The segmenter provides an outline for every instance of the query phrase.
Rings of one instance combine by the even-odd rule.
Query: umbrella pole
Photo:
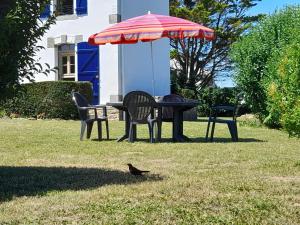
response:
[[[153,88],[152,93],[154,98],[155,96],[155,80],[154,69],[153,54],[153,46],[152,41],[150,41],[151,51],[151,59],[152,73],[152,90]]]

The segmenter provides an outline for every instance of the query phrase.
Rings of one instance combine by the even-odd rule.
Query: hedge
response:
[[[71,98],[71,91],[73,90],[78,91],[84,95],[85,95],[89,102],[92,98],[92,87],[91,83],[87,82],[54,81],[48,81],[46,82],[42,82],[26,84],[21,85],[20,90],[16,93],[14,97],[10,99],[5,102],[3,107],[7,115],[10,116],[14,115],[22,117],[47,118],[74,119],[78,119],[78,113],[76,108]]]

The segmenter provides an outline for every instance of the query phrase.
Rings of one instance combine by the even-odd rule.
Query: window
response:
[[[58,59],[59,65],[59,78],[60,80],[64,80],[75,81],[75,45],[73,44],[63,44],[65,45],[60,45],[58,48],[58,53],[59,61]]]
[[[51,13],[53,13],[57,16],[61,16],[78,15],[87,15],[88,11],[88,0],[52,0],[53,6],[54,11],[51,11],[50,4],[47,4],[45,8],[44,12],[41,13],[41,18],[47,18],[49,17]],[[5,0],[8,1],[12,1],[10,0]],[[0,0],[0,1],[4,1],[2,0]]]
[[[74,7],[73,0],[56,0],[56,16],[67,15],[72,15],[74,12]]]

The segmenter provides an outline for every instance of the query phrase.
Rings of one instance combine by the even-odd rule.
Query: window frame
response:
[[[75,45],[73,44],[64,44],[67,45],[74,45],[74,50],[72,49],[64,50],[60,50],[58,46],[58,80],[65,80],[76,81],[76,56]],[[67,63],[65,64],[63,62],[63,58],[66,57],[67,59]],[[67,67],[67,73],[64,73],[64,66],[66,65]],[[74,57],[74,63],[71,63],[71,57]],[[72,66],[74,66],[74,73],[72,73]]]

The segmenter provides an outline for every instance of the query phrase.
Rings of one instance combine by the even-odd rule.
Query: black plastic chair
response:
[[[209,116],[206,134],[206,141],[208,141],[208,139],[210,128],[211,122],[212,124],[211,134],[210,137],[210,141],[213,141],[215,126],[216,123],[226,123],[228,127],[231,137],[232,141],[238,141],[238,132],[236,118],[237,118],[239,109],[244,98],[244,97],[243,93],[241,93],[237,95],[236,101],[234,105],[216,105],[212,107],[211,108],[210,116]],[[226,112],[233,114],[231,115],[233,116],[229,119],[218,118],[219,114]]]
[[[174,116],[174,112],[173,107],[162,107],[161,118],[159,118],[158,123],[158,135],[156,135],[160,137],[162,132],[162,122],[173,122]],[[185,100],[182,96],[175,94],[168,94],[170,95],[166,95],[159,99],[159,102],[184,102]]]
[[[109,139],[109,130],[107,112],[106,106],[102,105],[90,105],[85,97],[78,92],[72,92],[72,98],[76,105],[78,110],[80,119],[81,121],[81,126],[80,139],[82,142],[84,134],[86,127],[87,129],[87,139],[89,139],[91,135],[93,124],[96,120],[97,121],[98,129],[98,139],[102,141],[102,121],[104,121],[106,125],[106,129],[107,139]],[[98,114],[97,109],[102,109],[102,114],[100,117]],[[89,112],[93,110],[93,114]]]
[[[134,136],[134,128],[135,130],[137,124],[148,124],[150,138],[150,142],[153,143],[154,141],[154,126],[157,121],[157,119],[152,117],[154,117],[154,108],[158,106],[155,100],[152,96],[145,92],[141,91],[132,91],[125,96],[123,102],[124,107],[126,108],[129,114],[130,118],[129,138],[128,139],[129,142],[134,142],[135,137]]]
[[[161,120],[164,122],[172,122],[173,120],[173,107],[162,107],[162,116]],[[174,94],[169,94],[171,95],[166,95],[162,97],[161,102],[185,102],[185,100],[182,96]]]

